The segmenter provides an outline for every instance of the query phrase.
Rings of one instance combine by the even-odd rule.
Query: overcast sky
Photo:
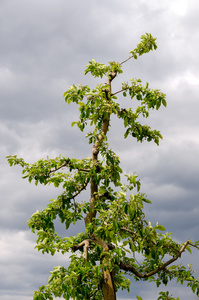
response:
[[[190,238],[194,241],[199,240],[199,156],[199,123],[198,119],[199,107],[199,2],[195,0],[105,0],[72,0],[0,0],[0,154],[0,164],[1,172],[0,181],[1,199],[0,222],[0,299],[5,300],[31,300],[34,291],[41,285],[47,283],[49,272],[55,265],[65,265],[67,258],[59,255],[51,256],[41,254],[34,250],[36,235],[29,232],[26,222],[36,210],[44,208],[50,198],[55,198],[58,193],[56,189],[48,187],[37,187],[21,179],[21,171],[20,167],[10,168],[4,157],[10,154],[25,158],[30,163],[48,155],[53,158],[60,154],[70,157],[82,158],[90,156],[91,150],[83,134],[69,124],[77,118],[75,107],[64,104],[63,94],[70,85],[82,83],[93,86],[99,82],[92,79],[90,75],[84,76],[84,69],[89,60],[93,58],[100,62],[106,63],[113,60],[121,62],[128,57],[129,51],[135,48],[141,35],[148,32],[157,38],[158,49],[140,58],[136,61],[130,60],[124,67],[124,73],[116,78],[112,88],[116,90],[120,87],[120,83],[136,77],[167,94],[168,107],[152,113],[149,122],[152,128],[160,130],[164,138],[159,147],[151,143],[138,144],[130,138],[124,141],[121,123],[113,119],[109,134],[111,146],[120,157],[121,163],[125,172],[136,172],[141,180],[143,190],[154,203],[146,208],[146,218],[154,224],[158,221],[165,226],[168,232],[173,232],[173,237],[179,242],[183,242]],[[132,284],[130,294],[118,293],[118,299],[135,299],[136,293],[146,300],[157,299],[158,291],[155,286],[144,283]],[[179,296],[181,300],[198,299],[188,289],[171,282],[168,287],[161,286],[163,290],[170,289],[174,297]],[[186,264],[191,262],[199,276],[199,254],[193,249],[193,255],[184,254],[181,261]]]

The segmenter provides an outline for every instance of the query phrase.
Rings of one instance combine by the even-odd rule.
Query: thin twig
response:
[[[66,161],[64,164],[53,170],[50,170],[48,173],[49,176],[50,174],[55,172],[62,168],[67,166],[67,165]]]
[[[116,92],[111,94],[111,96],[113,96],[127,89],[123,89],[121,90],[120,90]]]
[[[128,232],[132,234],[133,235],[137,234],[129,229],[122,227],[120,229]]]
[[[49,171],[48,174],[49,176],[52,172],[53,173],[61,169],[62,168],[71,166],[70,165],[70,164],[66,162],[64,164],[55,169]],[[73,168],[79,171],[88,172],[92,169],[77,168]]]
[[[132,58],[134,57],[132,56],[129,57],[129,58],[120,63],[120,65],[121,65],[126,62]]]
[[[79,195],[82,190],[85,189],[88,184],[88,180],[86,178],[86,180],[82,187],[75,193],[74,192],[73,196],[70,198],[73,199],[78,195]]]
[[[189,242],[190,245],[198,249],[199,249],[199,246],[193,244]]]

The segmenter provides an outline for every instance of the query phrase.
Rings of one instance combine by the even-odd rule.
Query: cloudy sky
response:
[[[141,179],[142,189],[152,201],[154,205],[146,208],[146,216],[154,225],[156,221],[165,226],[168,232],[173,232],[173,238],[180,242],[190,238],[194,241],[199,240],[199,156],[199,123],[198,119],[199,105],[199,29],[199,2],[195,0],[122,0],[83,0],[0,0],[0,154],[0,164],[1,172],[0,181],[1,199],[0,222],[0,299],[5,300],[31,300],[34,291],[41,285],[46,283],[53,266],[66,264],[67,257],[43,255],[34,250],[36,236],[29,232],[26,222],[36,210],[44,208],[49,199],[56,197],[58,190],[48,187],[37,187],[21,179],[20,167],[10,168],[4,157],[10,154],[25,158],[30,163],[48,155],[53,158],[60,154],[70,157],[89,157],[91,149],[84,137],[76,128],[69,126],[77,118],[75,106],[70,107],[64,103],[63,93],[70,85],[82,83],[93,86],[97,81],[92,79],[90,75],[84,76],[84,69],[89,60],[93,58],[104,63],[113,60],[120,62],[127,58],[129,53],[137,44],[141,35],[148,32],[157,38],[158,49],[142,57],[137,61],[130,60],[124,67],[124,73],[115,79],[114,86],[115,92],[121,83],[135,77],[150,83],[151,88],[160,88],[167,96],[168,107],[153,112],[149,121],[151,126],[161,131],[164,138],[159,147],[148,143],[138,144],[130,138],[121,142],[123,135],[121,124],[114,119],[109,134],[111,146],[120,157],[124,172],[136,172]],[[145,284],[132,285],[131,294],[119,293],[118,299],[135,299],[136,293],[146,300],[157,299],[158,292],[155,286]],[[182,300],[197,299],[187,288],[172,283],[163,290],[170,289],[172,294]],[[199,253],[193,249],[193,255],[184,254],[181,262],[194,264],[194,268],[199,277]]]

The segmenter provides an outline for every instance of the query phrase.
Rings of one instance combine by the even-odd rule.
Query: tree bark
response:
[[[103,278],[104,280],[102,284],[102,290],[104,298],[104,300],[116,300],[116,297],[114,285],[114,281],[111,273],[108,268],[105,270],[103,270]]]

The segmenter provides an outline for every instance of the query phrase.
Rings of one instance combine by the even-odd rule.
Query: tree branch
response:
[[[198,249],[199,249],[199,246],[195,245],[190,242],[189,243],[190,245]]]
[[[88,239],[87,239],[83,241],[77,245],[76,245],[72,247],[72,251],[74,252],[78,250],[83,247],[84,250],[85,260],[89,259],[88,258],[88,249],[91,241],[92,243],[92,240]]]
[[[132,56],[129,57],[129,58],[120,63],[121,66],[123,64],[132,58],[134,57]]]
[[[87,178],[85,182],[79,190],[77,190],[77,192],[73,194],[74,195],[70,198],[73,199],[78,195],[79,195],[81,191],[85,189],[88,184],[88,181]]]
[[[84,218],[86,227],[96,216],[96,208],[95,210],[96,202],[96,197],[98,190],[98,184],[97,184],[95,179],[91,178],[90,186],[91,192],[90,205],[90,209],[85,218]],[[97,140],[93,146],[92,149],[91,155],[91,159],[92,165],[95,165],[98,159],[99,150],[101,142],[102,140],[103,142],[103,135],[99,134]],[[107,82],[107,86],[106,91],[107,89],[106,98],[108,102],[110,100],[111,90],[111,83],[113,79],[117,76],[117,72],[113,71],[108,75]],[[110,116],[110,112],[107,117],[103,119],[102,127],[101,129],[104,135],[106,135],[109,128]]]
[[[50,170],[48,173],[49,176],[50,174],[55,172],[59,170],[64,167],[67,167],[67,162],[64,163],[64,164],[53,170]]]
[[[66,162],[57,168],[49,171],[48,174],[49,175],[52,173],[56,172],[61,169],[65,167],[70,167],[70,162],[69,164],[66,160]],[[88,172],[92,169],[77,168],[73,168],[79,171]]]
[[[131,230],[124,227],[121,227],[120,229],[130,233],[133,235],[137,234],[135,233],[137,232],[131,231]]]
[[[135,274],[137,277],[142,278],[147,278],[154,275],[160,271],[164,269],[169,265],[179,258],[179,257],[185,249],[189,243],[189,241],[186,241],[178,252],[178,254],[174,257],[158,267],[158,268],[147,273],[142,273],[137,270],[134,266],[123,263],[125,262],[120,262],[120,268],[125,271],[129,271]]]
[[[113,96],[125,90],[126,90],[128,89],[123,89],[121,90],[120,90],[116,92],[111,94],[111,96]]]

